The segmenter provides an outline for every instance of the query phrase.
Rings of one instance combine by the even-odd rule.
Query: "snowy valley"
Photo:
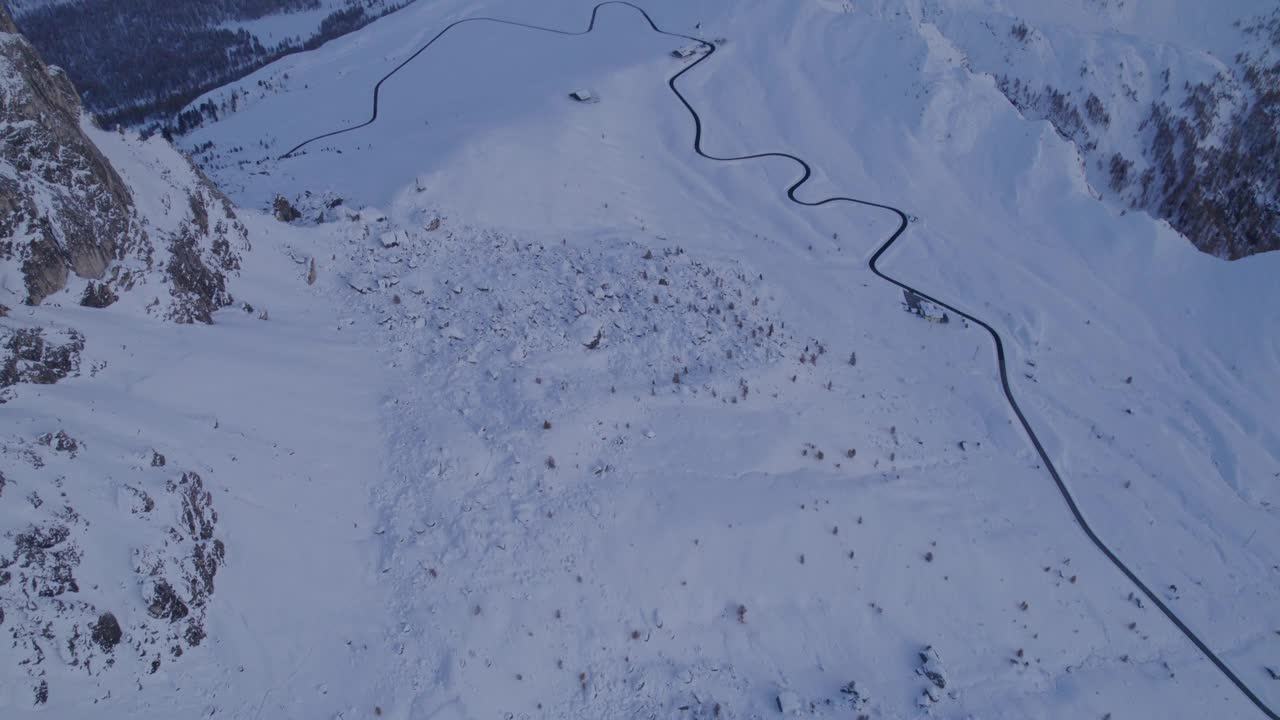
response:
[[[175,139],[97,129],[65,95],[65,76],[33,65],[10,25],[0,50],[8,60],[3,85],[5,237],[0,247],[0,713],[6,718],[1261,718],[1280,706],[1280,254],[1259,253],[1229,263],[1205,252],[1110,181],[1098,158],[1145,157],[1136,129],[1150,96],[1125,110],[1107,96],[1109,129],[1083,141],[1010,85],[1065,87],[1084,61],[1098,74],[1140,62],[1150,82],[1161,61],[1181,79],[1203,80],[1235,45],[1233,21],[1267,11],[1266,3],[1239,2],[1211,22],[1181,2],[423,0],[312,52],[297,53],[191,105],[234,109]],[[793,204],[786,196],[803,169],[784,156],[718,163],[694,152],[696,116],[703,152],[718,158],[778,152],[803,158],[813,170],[798,201],[816,203],[834,195],[900,208],[910,217],[901,239],[878,260],[878,270],[984,321],[1003,337],[1010,389],[1091,528],[1228,667],[1258,700],[1253,703],[1086,536],[1004,397],[991,336],[955,312],[887,283],[867,262],[899,228],[893,211],[845,202]],[[1041,42],[1039,65],[1015,54]],[[1004,25],[1029,26],[1026,44]]]

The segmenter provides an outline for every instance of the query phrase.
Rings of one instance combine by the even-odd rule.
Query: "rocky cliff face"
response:
[[[101,131],[86,120],[74,87],[60,69],[46,65],[0,7],[0,404],[22,384],[50,384],[79,373],[78,358],[86,343],[74,328],[54,328],[20,319],[10,310],[19,305],[80,305],[101,309],[122,302],[131,310],[178,323],[211,323],[215,311],[233,303],[230,285],[249,246],[248,234],[228,200],[197,170],[161,138],[144,139]],[[66,332],[76,333],[76,342],[61,341]]]
[[[28,304],[36,304],[66,286],[69,275],[99,280],[113,260],[145,240],[134,220],[132,198],[122,179],[81,129],[81,104],[65,72],[45,65],[31,46],[21,36],[14,34],[12,21],[0,10],[0,78],[0,216],[0,260],[19,264]]]
[[[150,298],[145,311],[178,322],[212,322],[212,312],[233,302],[227,279],[239,269],[239,253],[248,247],[247,234],[229,203],[207,180],[169,147],[117,138],[87,124],[75,90],[63,71],[46,65],[0,7],[0,305],[76,302],[96,308],[111,305],[125,292],[144,293],[144,287],[168,286]],[[93,138],[110,143],[142,165],[138,176],[127,182]]]

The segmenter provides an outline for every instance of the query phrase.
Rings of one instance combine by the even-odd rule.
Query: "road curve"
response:
[[[789,201],[805,207],[817,207],[835,203],[848,203],[882,210],[897,215],[899,226],[879,247],[867,262],[870,270],[883,280],[939,306],[983,328],[992,339],[1003,395],[1049,474],[1077,524],[1092,543],[1196,648],[1270,720],[1280,720],[1280,716],[1263,702],[1102,540],[1084,517],[1073,496],[1015,398],[1009,381],[1004,343],[999,333],[985,321],[881,271],[877,265],[884,254],[900,240],[909,226],[908,214],[895,207],[858,198],[837,196],[814,201],[801,200],[796,194],[812,175],[810,164],[798,157],[784,152],[765,152],[741,156],[721,157],[710,154],[702,148],[704,130],[701,117],[676,85],[678,80],[711,57],[717,47],[707,40],[661,29],[643,8],[625,0],[608,0],[593,7],[587,29],[580,31],[569,31],[496,18],[475,17],[454,21],[379,80],[374,86],[372,112],[368,121],[305,140],[278,158],[284,160],[313,142],[369,126],[377,120],[381,87],[386,81],[423,53],[444,35],[457,26],[475,22],[497,23],[568,36],[586,35],[594,30],[600,10],[606,6],[619,5],[638,12],[654,32],[699,44],[706,52],[668,80],[668,86],[690,114],[694,123],[693,152],[706,159],[721,162],[734,162],[767,158],[784,158],[797,164],[802,171],[802,175],[785,190]]]

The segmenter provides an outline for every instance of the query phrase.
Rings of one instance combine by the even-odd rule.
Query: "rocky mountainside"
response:
[[[209,321],[212,310],[230,303],[226,276],[238,267],[238,253],[247,246],[247,237],[232,208],[216,189],[174,154],[177,173],[169,173],[161,190],[164,209],[161,217],[140,214],[134,194],[86,131],[87,123],[73,85],[61,69],[45,65],[31,45],[14,31],[12,21],[0,10],[0,21],[7,30],[0,38],[0,196],[0,304],[38,304],[56,294],[72,292],[70,299],[96,308],[111,304],[120,293],[140,284],[167,284],[168,288],[148,305],[148,311],[180,322]],[[151,149],[165,151],[158,143]]]
[[[134,221],[133,201],[121,178],[81,130],[81,108],[75,90],[63,70],[45,65],[32,47],[18,34],[9,18],[0,11],[0,72],[6,81],[0,88],[0,120],[3,124],[3,142],[0,152],[6,170],[0,178],[0,233],[5,239],[0,247],[0,259],[20,263],[27,303],[35,304],[66,286],[69,272],[83,278],[100,279],[113,259],[144,242],[143,234]]]
[[[1207,252],[1233,259],[1259,252],[1280,249],[1280,131],[1280,9],[1242,25],[1249,49],[1241,51],[1213,80],[1186,86],[1180,103],[1155,102],[1143,124],[1147,143],[1143,153],[1150,166],[1135,179],[1126,174],[1113,176],[1112,189],[1131,199],[1131,204],[1165,218]],[[1111,160],[1112,168],[1129,167],[1129,160],[1118,153]]]
[[[1058,133],[1075,143],[1087,162],[1091,182],[1099,192],[1125,205],[1165,220],[1203,251],[1229,260],[1280,248],[1280,145],[1280,11],[1254,0],[1232,0],[1204,18],[1201,4],[1095,1],[1075,7],[1016,0],[989,7],[963,0],[939,0],[929,16],[948,40],[962,50],[973,69],[993,76],[997,86],[1024,115],[1050,122]],[[1163,21],[1165,16],[1191,18],[1205,26],[1204,34],[1170,32]]]
[[[109,364],[93,357],[104,323],[131,317],[146,324],[211,322],[213,312],[231,302],[230,286],[249,247],[249,234],[226,199],[178,153],[161,140],[144,141],[102,131],[91,124],[65,71],[45,64],[0,7],[0,403],[8,414],[0,435],[0,629],[6,637],[2,668],[26,680],[26,702],[43,705],[59,688],[48,672],[56,664],[90,679],[116,666],[143,677],[205,640],[204,616],[225,551],[206,477],[175,455],[132,447],[124,452],[92,435],[97,425],[74,421],[65,407],[49,418],[40,399],[54,384],[77,376],[94,377]],[[0,708],[18,696],[19,688],[5,680]],[[92,501],[113,487],[118,500],[103,507]]]

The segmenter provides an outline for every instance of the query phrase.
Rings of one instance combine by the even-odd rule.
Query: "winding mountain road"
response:
[[[873,208],[894,214],[899,219],[899,226],[878,248],[868,261],[869,269],[883,280],[939,306],[983,328],[992,339],[1003,395],[1065,502],[1076,523],[1096,548],[1233,684],[1269,719],[1280,720],[1280,716],[1252,691],[1213,650],[1126,565],[1097,534],[1083,515],[1074,497],[1015,398],[1009,380],[1003,339],[994,327],[979,318],[883,272],[878,266],[879,261],[903,236],[910,223],[907,213],[895,207],[857,198],[840,196],[811,201],[799,199],[797,192],[812,176],[810,164],[798,157],[784,152],[765,152],[742,156],[724,157],[712,155],[702,148],[704,129],[700,115],[676,85],[679,79],[712,57],[717,50],[714,44],[703,39],[661,29],[642,7],[624,0],[608,0],[594,6],[587,29],[580,31],[571,31],[488,17],[476,17],[459,20],[447,26],[411,55],[380,79],[374,86],[372,114],[367,121],[305,140],[278,158],[283,161],[314,142],[372,125],[378,118],[380,92],[384,83],[427,50],[438,40],[454,28],[467,23],[495,23],[568,36],[586,35],[594,30],[601,9],[612,4],[636,11],[655,33],[697,43],[705,52],[668,80],[668,86],[690,114],[694,123],[693,152],[706,159],[721,162],[736,162],[768,158],[784,158],[798,165],[803,174],[785,190],[786,198],[800,206],[817,207],[835,203],[846,203]]]

